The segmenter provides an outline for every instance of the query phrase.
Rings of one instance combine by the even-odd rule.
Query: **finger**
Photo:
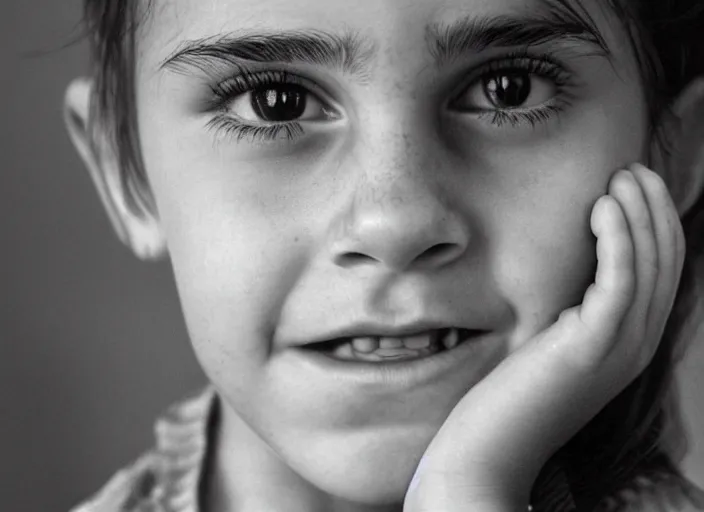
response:
[[[634,250],[629,228],[623,210],[615,198],[605,194],[596,202],[591,215],[591,230],[597,238],[596,250],[598,263],[594,282],[587,290],[582,304],[577,310],[580,323],[590,331],[598,335],[608,335],[617,331],[631,302],[635,287]]]
[[[681,223],[674,203],[665,183],[658,175],[638,163],[631,167],[635,178],[639,181],[650,209],[658,252],[660,271],[655,285],[654,300],[648,313],[649,325],[658,326],[662,325],[664,319],[670,312],[680,280],[685,253],[685,241]]]
[[[571,309],[572,313],[535,337],[503,361],[459,401],[428,448],[427,472],[457,471],[463,475],[472,467],[480,467],[490,475],[511,475],[515,480],[520,478],[519,471],[528,474],[537,473],[543,462],[622,388],[610,379],[601,378],[599,358],[608,353],[618,328],[631,304],[635,282],[633,244],[624,212],[615,198],[606,195],[599,198],[592,211],[591,226],[597,238],[597,270],[594,284],[589,290],[582,305]],[[523,461],[520,469],[516,464],[517,460]],[[581,321],[572,321],[580,315]]]
[[[622,170],[615,174],[609,186],[610,194],[618,200],[626,217],[633,242],[636,278],[635,283],[635,294],[633,303],[626,320],[629,332],[637,338],[641,338],[646,326],[647,316],[653,297],[653,291],[659,274],[658,251],[653,230],[650,209],[639,183],[630,171]]]

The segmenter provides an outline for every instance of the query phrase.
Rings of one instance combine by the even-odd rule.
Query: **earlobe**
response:
[[[76,78],[67,88],[64,104],[64,119],[70,138],[88,170],[105,210],[118,237],[126,245],[141,259],[152,260],[162,258],[167,251],[165,238],[156,214],[147,211],[140,216],[130,208],[126,196],[129,192],[122,185],[120,165],[115,148],[99,124],[93,128],[90,124],[91,102],[93,94],[93,81],[87,78]]]
[[[681,217],[687,214],[704,191],[704,77],[699,77],[688,85],[678,97],[672,106],[673,119],[669,120],[665,126],[666,134],[672,149],[670,156],[663,157],[667,181]]]

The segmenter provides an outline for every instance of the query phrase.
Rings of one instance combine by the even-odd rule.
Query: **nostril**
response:
[[[350,253],[341,254],[337,259],[337,263],[342,266],[347,266],[359,264],[374,261],[374,258],[364,254],[355,252],[348,252]]]
[[[454,253],[461,248],[457,244],[449,243],[441,243],[433,246],[426,250],[419,258],[419,260],[442,260],[447,259],[453,257]]]
[[[430,253],[430,254],[446,252],[454,247],[454,244],[448,243],[439,243],[441,244],[437,244],[426,251],[426,254]]]

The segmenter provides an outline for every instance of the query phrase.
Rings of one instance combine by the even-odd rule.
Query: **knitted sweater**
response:
[[[199,512],[199,487],[211,443],[214,412],[220,403],[212,385],[203,390],[171,406],[155,423],[156,446],[129,466],[115,474],[97,494],[70,512]],[[704,510],[704,492],[681,476],[655,480],[650,476],[638,476],[631,485],[612,496],[605,497],[596,509],[600,512],[624,511],[657,512]],[[558,472],[544,477],[547,490],[543,495],[541,507],[533,506],[532,512],[563,511],[577,510],[565,489],[568,485]]]

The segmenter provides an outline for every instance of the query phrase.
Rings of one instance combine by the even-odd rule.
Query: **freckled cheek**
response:
[[[184,171],[184,165],[171,160],[174,179],[156,181],[160,200],[160,211],[169,246],[170,257],[187,325],[196,352],[207,373],[227,373],[234,367],[241,376],[265,361],[269,349],[271,320],[275,318],[281,302],[288,292],[285,284],[294,258],[291,251],[294,235],[266,206],[266,202],[255,194],[256,188],[235,183],[231,176],[237,175],[212,166],[203,168],[193,165]]]

